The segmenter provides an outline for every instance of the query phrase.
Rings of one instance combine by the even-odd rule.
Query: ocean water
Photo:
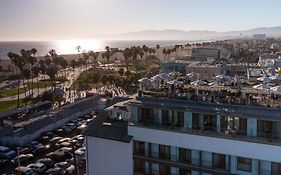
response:
[[[81,46],[81,51],[84,50],[86,51],[91,50],[96,51],[100,51],[104,50],[105,46],[114,47],[121,49],[132,46],[139,46],[146,45],[150,47],[154,47],[158,44],[161,46],[190,43],[194,41],[182,40],[112,40],[114,41],[106,40],[62,40],[58,41],[33,41],[21,42],[23,41],[0,42],[0,59],[8,59],[7,54],[9,52],[19,53],[21,49],[28,49],[35,48],[38,50],[37,55],[42,56],[47,54],[49,50],[54,49],[59,54],[73,54],[78,53],[76,49],[77,45]]]

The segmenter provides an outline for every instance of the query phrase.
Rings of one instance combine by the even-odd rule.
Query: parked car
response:
[[[56,168],[57,167],[65,170],[66,169],[70,166],[71,166],[71,164],[67,162],[60,162],[58,163],[57,163],[53,166]]]
[[[10,148],[4,146],[0,146],[0,158],[10,159],[14,157],[15,157],[16,153],[15,151],[10,149]]]
[[[46,169],[46,165],[45,165],[42,163],[34,163],[27,166],[27,167],[32,169],[36,172],[40,174],[44,173]]]
[[[53,175],[56,174],[57,175],[61,175],[65,174],[65,171],[60,168],[56,167],[58,168],[51,168],[46,171],[45,174]]]
[[[13,165],[18,164],[19,160],[21,162],[19,163],[24,163],[32,159],[33,157],[33,155],[31,154],[22,154],[18,156],[17,156],[11,160],[11,163],[15,164]]]
[[[31,153],[32,149],[29,147],[24,147],[20,149],[19,152],[21,154],[27,154]]]
[[[37,141],[32,141],[28,143],[27,146],[34,149],[35,148],[41,146],[43,146],[43,144]]]
[[[64,126],[61,128],[65,131],[64,132],[68,134],[72,132],[73,129],[69,126]]]
[[[71,164],[68,168],[65,169],[67,170],[65,170],[67,174],[73,174],[75,170],[75,166]]]
[[[63,137],[58,137],[60,136],[56,137],[55,137],[49,140],[50,143],[54,143],[61,139],[63,139]]]
[[[63,135],[64,134],[64,130],[61,128],[59,128],[55,130],[55,133],[58,135]]]
[[[69,127],[73,130],[74,128],[75,130],[77,126],[73,123],[69,122],[71,123],[67,123],[65,126]]]
[[[32,169],[27,167],[21,166],[20,166],[15,169],[16,175],[37,175],[37,173]]]
[[[33,150],[32,152],[35,156],[35,154],[39,154],[45,151],[46,151],[46,150],[45,146],[41,145],[38,146],[36,146]]]
[[[50,158],[56,162],[58,162],[63,161],[72,157],[73,156],[69,153],[67,152],[63,152],[58,150],[54,152],[52,152],[46,155],[46,157]]]
[[[49,136],[45,135],[43,136],[41,136],[38,140],[42,143],[48,143],[50,139]]]
[[[58,150],[60,151],[67,152],[71,153],[73,149],[70,147],[63,147]]]
[[[56,163],[50,158],[43,158],[41,159],[40,159],[36,162],[39,163],[44,163],[42,164],[46,165],[47,169],[48,168],[54,167],[52,166]]]
[[[8,161],[7,159],[0,159],[0,167],[5,167],[7,165]]]

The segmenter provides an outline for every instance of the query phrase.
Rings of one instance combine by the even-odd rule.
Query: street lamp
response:
[[[19,152],[20,148],[21,147],[17,147],[17,151],[18,161],[18,167],[20,167],[20,156],[19,158],[20,154],[20,150]]]

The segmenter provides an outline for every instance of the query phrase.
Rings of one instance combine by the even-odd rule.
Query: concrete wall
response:
[[[133,175],[133,142],[128,143],[105,139],[86,136],[87,144],[87,174],[90,175]]]

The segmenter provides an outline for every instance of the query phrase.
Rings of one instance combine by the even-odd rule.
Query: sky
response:
[[[280,12],[281,0],[0,0],[0,40],[4,41],[11,40],[50,40],[82,38],[93,38],[102,35],[146,30],[150,29],[157,30],[173,29],[184,30],[211,30],[218,31],[241,30],[249,29],[259,27],[266,27],[281,26],[281,16]]]

